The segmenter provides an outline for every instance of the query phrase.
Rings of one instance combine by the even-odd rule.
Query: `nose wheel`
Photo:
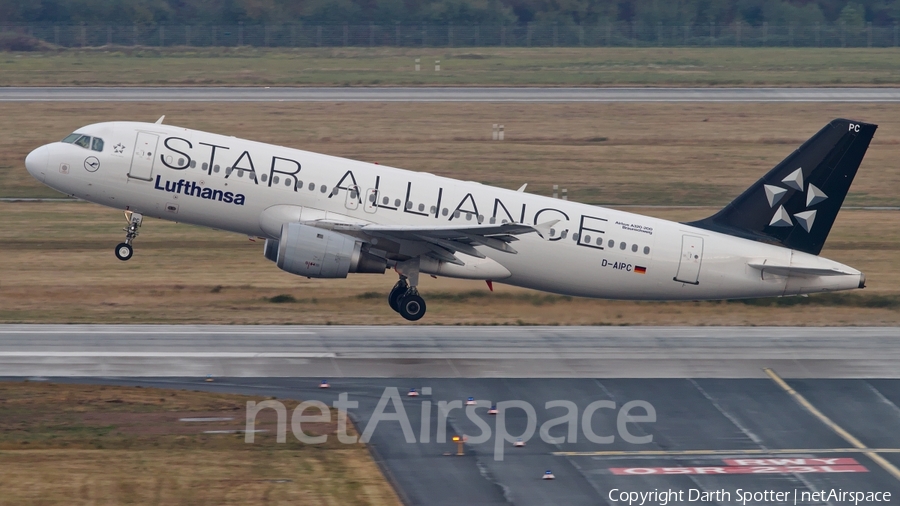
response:
[[[137,237],[139,228],[142,222],[142,215],[140,214],[129,211],[125,211],[125,215],[128,225],[123,229],[126,233],[126,237],[125,242],[118,244],[115,248],[115,255],[119,260],[126,261],[132,257],[134,252],[132,244],[133,240]]]
[[[120,260],[125,261],[131,258],[133,254],[133,247],[129,244],[125,243],[121,243],[116,246],[115,253],[116,257]]]

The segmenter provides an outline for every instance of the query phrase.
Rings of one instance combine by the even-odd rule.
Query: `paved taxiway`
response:
[[[273,397],[334,402],[342,393],[360,404],[349,412],[361,432],[368,427],[387,388],[395,387],[413,432],[411,443],[397,421],[382,421],[373,429],[369,447],[406,504],[453,505],[625,504],[610,499],[610,491],[682,491],[728,491],[732,497],[717,504],[739,504],[736,491],[793,493],[835,490],[892,492],[894,502],[900,495],[900,382],[896,365],[900,355],[900,332],[897,328],[685,327],[451,327],[60,325],[4,325],[0,327],[0,375],[20,379],[136,385],[248,394],[261,400]],[[489,402],[522,401],[534,407],[535,434],[522,449],[505,442],[503,460],[495,460],[498,420],[480,406],[470,417],[461,407],[440,416],[437,403],[461,401],[469,397]],[[538,435],[543,424],[566,413],[566,409],[545,407],[548,401],[567,401],[576,405],[575,438],[556,443]],[[653,437],[646,443],[628,443],[621,433],[618,409],[630,401],[646,401],[654,409],[656,422],[628,422],[629,435]],[[438,440],[437,427],[446,419],[446,434],[480,435],[482,429],[473,418],[491,427],[492,437],[484,443],[466,445],[465,456],[445,456],[455,446]],[[503,424],[514,438],[525,431],[529,419],[523,410],[509,409]],[[612,401],[616,407],[598,409],[585,421],[586,406],[598,400]],[[567,425],[557,425],[548,431],[550,437],[570,437]],[[616,436],[610,443],[588,441],[585,426],[596,436]],[[795,504],[792,495],[787,501],[757,500],[749,504]],[[412,387],[432,393],[413,398],[404,395]],[[553,482],[539,479],[548,468],[557,476]],[[843,504],[839,502],[801,500],[797,504]],[[329,378],[332,388],[319,389],[320,379]],[[667,475],[663,467],[693,474]],[[767,459],[768,465],[752,465],[748,459]],[[427,420],[427,442],[422,436],[422,419]],[[233,429],[245,428],[240,415]],[[426,400],[433,406],[423,418]],[[395,413],[393,402],[383,412]]]
[[[681,490],[686,500],[669,504],[740,504],[735,491],[801,493],[834,489],[891,492],[894,505],[900,492],[900,380],[786,380],[830,423],[826,423],[771,379],[538,379],[334,378],[328,391],[318,388],[319,378],[218,378],[211,384],[200,378],[61,378],[52,381],[136,385],[249,394],[262,400],[274,397],[334,402],[342,392],[359,406],[348,411],[361,431],[367,427],[387,387],[397,387],[414,438],[408,442],[398,421],[380,421],[373,431],[369,447],[406,504],[451,505],[569,505],[628,504],[610,501],[610,490],[630,491]],[[518,400],[527,402],[536,410],[536,432],[523,449],[505,442],[503,460],[495,460],[494,437],[484,443],[467,445],[464,456],[444,456],[456,450],[452,442],[437,442],[438,401],[463,401],[469,397],[492,402]],[[555,400],[569,401],[577,405],[576,440],[557,443],[539,438],[539,428],[547,421],[566,414],[566,408],[545,408],[545,403]],[[629,435],[652,436],[652,442],[637,444],[627,443],[618,429],[618,408],[636,399],[648,402],[655,410],[656,422],[628,423]],[[482,429],[460,408],[448,412],[446,434],[480,435]],[[598,436],[616,436],[611,443],[592,443],[585,437],[583,412],[590,403],[600,400],[614,401],[615,409],[599,409],[589,418],[590,430]],[[509,409],[503,424],[513,438],[523,433],[528,421],[523,410]],[[731,492],[730,501],[687,503],[690,489],[710,492],[722,489]],[[422,441],[421,423],[425,400],[431,402],[428,443]],[[487,415],[484,407],[473,412],[496,434],[498,418]],[[432,395],[410,398],[404,395],[411,388],[431,387]],[[552,437],[568,437],[567,425],[558,425],[547,432]],[[756,500],[746,504],[795,504],[792,495],[788,501]],[[694,474],[662,475],[660,468],[674,468]],[[848,502],[798,500],[796,504],[844,504]],[[747,459],[777,459],[770,465],[752,465]],[[539,479],[548,468],[557,478],[549,482]],[[862,449],[839,434],[834,426],[858,441]],[[244,429],[243,416],[238,416],[233,429]],[[793,466],[773,473],[772,464]],[[383,412],[394,413],[396,406],[391,402]],[[645,411],[636,408],[632,415],[643,415]],[[614,469],[630,469],[624,476]],[[257,426],[271,431],[275,426]]]
[[[139,101],[246,102],[312,101],[347,102],[900,102],[900,88],[551,88],[409,87],[301,87],[295,88],[277,87],[0,87],[0,101],[12,102],[47,101],[77,102],[110,101],[134,102]]]
[[[887,327],[805,327],[606,327],[286,326],[50,325],[1,325],[0,338],[0,376],[130,376],[331,377],[460,377],[675,378],[762,378],[764,367],[776,368],[785,378],[824,378],[883,377],[900,378],[900,329]]]

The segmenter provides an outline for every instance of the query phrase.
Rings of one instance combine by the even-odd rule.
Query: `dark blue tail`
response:
[[[802,145],[767,174],[715,215],[689,224],[693,226],[727,234],[780,245],[789,248],[818,255],[823,246],[878,125],[843,119],[835,119]]]

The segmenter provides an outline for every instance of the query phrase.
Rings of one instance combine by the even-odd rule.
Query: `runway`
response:
[[[0,102],[275,102],[556,102],[870,102],[900,102],[900,88],[628,88],[446,87],[150,87],[0,87]]]
[[[533,378],[764,378],[763,368],[774,368],[787,378],[900,378],[900,329],[888,327],[734,327],[583,327],[319,326],[73,325],[4,325],[0,327],[0,372],[3,376],[232,377]]]

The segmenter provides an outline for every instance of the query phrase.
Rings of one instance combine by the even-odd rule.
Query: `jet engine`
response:
[[[291,223],[283,225],[279,241],[267,239],[265,246],[265,257],[275,262],[280,269],[298,275],[314,278],[346,278],[348,273],[384,273],[386,266],[385,260],[370,254],[363,250],[363,242],[351,236],[298,223]]]

